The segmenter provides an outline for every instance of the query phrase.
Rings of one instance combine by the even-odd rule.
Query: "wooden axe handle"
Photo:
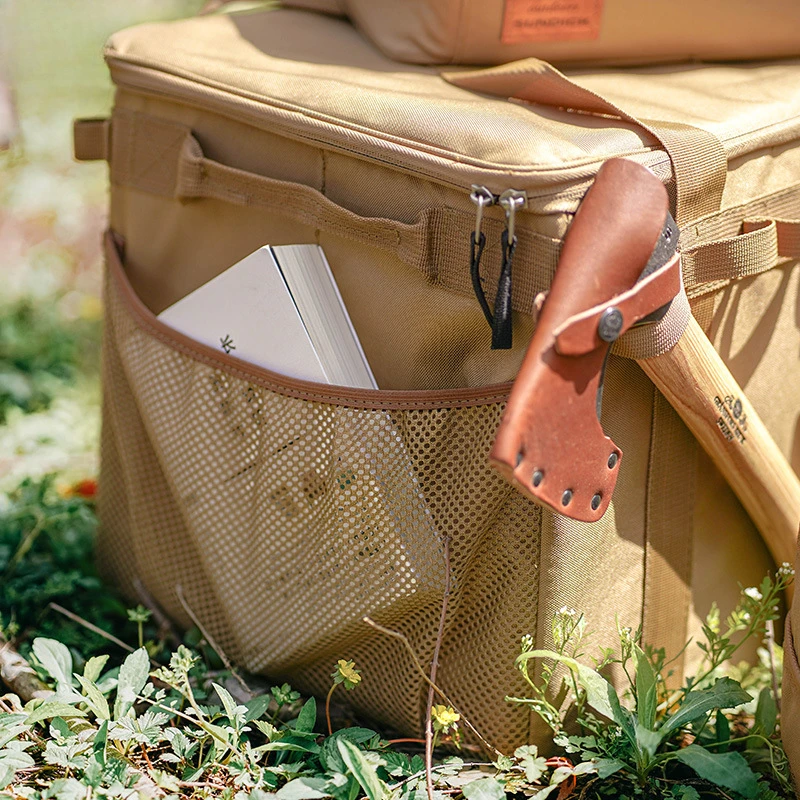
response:
[[[645,372],[664,395],[717,466],[755,523],[777,564],[794,563],[798,528],[800,524],[800,481],[727,367],[695,320],[691,318],[688,327],[676,345],[664,355],[639,361]]]

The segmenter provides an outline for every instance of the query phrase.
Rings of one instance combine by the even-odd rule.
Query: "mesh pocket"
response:
[[[452,591],[440,673],[445,688],[484,734],[499,744],[524,741],[528,734],[528,713],[508,707],[503,698],[520,688],[513,662],[522,633],[535,633],[541,512],[518,494],[488,467],[486,456],[498,424],[507,387],[431,393],[341,391],[282,379],[185,339],[159,323],[134,297],[112,247],[109,252],[105,354],[105,395],[101,505],[101,557],[107,571],[130,591],[135,577],[172,614],[188,622],[175,588],[180,585],[192,611],[232,657],[249,670],[290,679],[306,691],[325,692],[336,658],[356,658],[366,677],[352,701],[368,713],[412,734],[421,732],[424,685],[402,643],[367,626],[364,616],[404,633],[422,664],[428,663],[434,647],[445,577],[443,539],[450,539]]]

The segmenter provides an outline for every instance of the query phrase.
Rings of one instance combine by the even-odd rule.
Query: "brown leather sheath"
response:
[[[601,518],[610,503],[623,452],[603,431],[598,416],[603,369],[612,342],[633,325],[669,303],[681,289],[680,266],[678,254],[656,271],[639,281],[660,238],[668,212],[668,196],[663,184],[646,168],[632,161],[617,159],[606,162],[582,202],[566,236],[556,273],[500,425],[489,459],[516,487],[535,501],[574,519],[591,522]]]

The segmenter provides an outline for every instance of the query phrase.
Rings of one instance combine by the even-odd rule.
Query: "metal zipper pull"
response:
[[[515,229],[516,212],[527,206],[527,194],[523,191],[510,189],[503,192],[497,200],[506,213],[506,228],[501,236],[502,254],[502,263],[495,302],[492,326],[492,349],[509,349],[512,345],[512,263],[517,241]]]
[[[486,241],[485,234],[481,231],[481,227],[485,208],[497,202],[498,198],[483,185],[473,185],[470,198],[477,207],[475,227],[470,238],[471,245],[470,254],[470,271],[474,292],[489,325],[493,326],[493,315],[485,296],[480,279],[480,264]]]
[[[515,217],[517,211],[527,207],[527,192],[520,190],[508,189],[499,196],[498,201],[501,207],[505,210],[507,222],[508,238],[509,242],[516,244],[515,227]]]

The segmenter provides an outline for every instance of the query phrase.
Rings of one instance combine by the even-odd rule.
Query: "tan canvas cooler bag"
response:
[[[421,731],[426,687],[403,643],[365,624],[363,616],[405,635],[423,665],[432,658],[445,581],[444,544],[448,540],[452,584],[439,673],[441,686],[484,735],[501,750],[540,736],[534,717],[503,699],[523,690],[513,663],[524,633],[546,647],[553,613],[564,606],[585,611],[597,645],[613,643],[616,618],[676,655],[714,598],[724,607],[770,568],[769,554],[734,495],[633,359],[669,346],[683,328],[671,315],[656,335],[628,335],[616,344],[606,375],[602,425],[626,454],[611,507],[600,522],[586,525],[543,510],[516,493],[487,463],[487,454],[531,332],[534,297],[550,285],[563,235],[603,161],[619,155],[647,166],[668,186],[681,230],[684,278],[692,309],[795,467],[800,466],[798,438],[800,233],[800,62],[642,69],[563,75],[535,60],[489,70],[451,74],[390,62],[343,20],[290,9],[141,26],[113,36],[106,53],[117,92],[113,117],[76,125],[76,156],[109,159],[111,182],[104,373],[100,559],[107,574],[132,595],[139,580],[175,619],[190,625],[187,605],[236,663],[312,692],[325,693],[336,658],[355,659],[365,680],[349,697],[359,710],[409,734]],[[377,392],[304,383],[258,368],[174,333],[153,316],[261,245],[317,242],[323,247],[379,385]],[[527,205],[516,216],[513,348],[495,351],[469,277],[470,235],[476,223],[473,183],[497,195],[510,188],[526,193]],[[505,215],[496,204],[485,209],[483,273],[490,303],[497,280]]]
[[[404,62],[427,64],[498,64],[533,56],[557,64],[597,65],[648,64],[680,61],[773,58],[800,55],[800,4],[795,0],[590,0],[382,0],[283,0],[283,4],[348,16],[387,56]]]

